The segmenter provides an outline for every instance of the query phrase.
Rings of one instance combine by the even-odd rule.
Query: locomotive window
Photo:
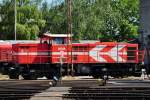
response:
[[[55,38],[53,39],[53,43],[58,44],[65,44],[64,38],[60,37]]]

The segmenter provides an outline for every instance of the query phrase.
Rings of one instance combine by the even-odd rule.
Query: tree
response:
[[[42,29],[45,25],[45,20],[42,19],[42,14],[40,10],[38,9],[39,5],[40,3],[41,5],[42,0],[27,0],[21,1],[23,0],[18,0],[17,13],[17,23],[21,25],[22,26],[26,27],[26,31],[22,30],[22,32],[17,33],[18,35],[18,39],[20,35],[26,35],[25,38],[26,39],[35,39],[38,35],[40,31],[40,29]],[[21,31],[19,28],[21,27],[17,27],[17,29]],[[28,33],[25,33],[26,32]]]
[[[0,3],[1,8],[0,9],[0,16],[1,14],[0,19],[1,17],[0,24],[0,29],[1,39],[12,39],[13,38],[14,30],[14,26],[13,28],[14,24],[14,20],[13,22],[14,18],[15,17],[11,17],[14,16],[14,10],[12,9],[14,6],[12,1],[8,0],[3,0],[2,3],[1,5]]]
[[[71,0],[73,1],[72,6],[72,20],[74,39],[78,41],[78,40],[83,39],[99,39],[102,41],[127,41],[131,38],[134,38],[138,36],[139,14],[139,0]],[[49,31],[50,33],[57,34],[66,34],[67,32],[67,7],[65,1],[67,0],[53,0],[52,4],[48,4],[45,0],[17,0],[17,38],[20,39],[35,39],[38,35],[39,33],[43,33]],[[0,32],[4,34],[5,35],[5,39],[11,39],[13,38],[14,26],[14,17],[11,17],[15,14],[12,8],[14,7],[13,0],[3,0],[0,11],[1,13]]]
[[[122,19],[119,26],[120,26],[119,31],[117,38],[120,38],[120,41],[127,41],[131,38],[136,38],[138,35],[139,18],[139,2],[141,1],[137,0],[115,0],[112,5],[113,5],[114,9],[116,9],[120,12]]]

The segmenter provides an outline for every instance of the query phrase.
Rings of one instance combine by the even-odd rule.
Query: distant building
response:
[[[140,32],[140,41],[147,45],[149,44],[150,46],[150,0],[140,0],[140,30],[139,28]]]
[[[145,51],[144,60],[144,64],[147,65],[146,68],[147,72],[150,72],[150,66],[149,68],[150,62],[150,51],[149,53],[150,49],[150,0],[140,0],[140,30],[139,28],[140,32],[140,36],[139,39],[142,44],[143,44],[142,47]]]

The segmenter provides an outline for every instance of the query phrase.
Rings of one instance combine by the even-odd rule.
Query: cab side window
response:
[[[60,37],[56,37],[58,38],[54,38],[53,41],[54,44],[65,44],[64,38]]]

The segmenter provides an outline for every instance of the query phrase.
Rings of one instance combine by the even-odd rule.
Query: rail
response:
[[[99,100],[103,99],[106,100],[132,100],[136,99],[141,100],[149,100],[150,98],[150,90],[149,90],[150,88],[146,87],[145,88],[143,87],[115,87],[111,88],[107,87],[103,88],[104,87],[90,88],[74,87],[69,90],[69,93],[64,94],[63,97],[65,99],[76,99],[80,100],[82,99]]]

